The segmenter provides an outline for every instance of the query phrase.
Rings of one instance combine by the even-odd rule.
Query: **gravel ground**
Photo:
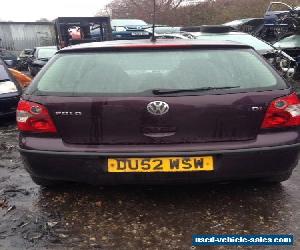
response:
[[[293,249],[300,249],[300,171],[298,166],[291,179],[280,185],[260,185],[252,183],[212,184],[155,187],[147,186],[98,187],[76,184],[68,185],[55,190],[43,189],[33,183],[23,167],[17,148],[17,132],[13,122],[0,125],[0,249],[191,249],[191,234],[294,234],[296,243]],[[227,248],[209,248],[202,249],[229,249]]]

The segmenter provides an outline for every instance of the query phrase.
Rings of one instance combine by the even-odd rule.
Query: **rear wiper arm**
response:
[[[190,92],[203,92],[213,90],[231,89],[235,88],[239,88],[241,86],[226,86],[222,87],[205,87],[201,88],[187,89],[169,89],[171,90],[165,89],[156,89],[152,90],[152,92],[154,95],[169,94],[177,93]]]

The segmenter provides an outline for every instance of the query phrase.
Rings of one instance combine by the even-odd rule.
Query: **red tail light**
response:
[[[274,128],[287,127],[300,126],[300,101],[295,93],[291,94],[291,95],[279,98],[273,101],[272,102],[269,106],[266,113],[262,126],[262,128]]]
[[[43,106],[43,105],[32,102],[21,100],[18,105],[17,110],[17,121],[18,127],[20,131],[28,132],[49,133],[56,133],[57,131],[55,126],[52,120],[46,107]]]

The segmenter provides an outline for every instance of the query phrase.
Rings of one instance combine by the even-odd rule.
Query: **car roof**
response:
[[[250,34],[242,32],[236,31],[232,31],[230,32],[215,32],[217,33],[209,32],[198,32],[200,36],[201,35],[205,36],[208,35],[217,35],[215,36],[222,35],[240,35],[251,36]]]
[[[241,32],[237,31],[232,31],[228,32],[188,32],[186,33],[191,33],[193,35],[197,37],[204,36],[226,36],[230,35],[230,36],[232,35],[233,36],[237,35],[242,36],[249,36],[254,37],[254,36],[248,33]]]
[[[60,53],[69,52],[90,51],[109,49],[131,49],[162,48],[193,48],[197,47],[202,48],[253,48],[247,45],[235,42],[229,41],[222,41],[188,40],[180,39],[176,40],[172,39],[163,39],[153,42],[149,40],[121,40],[115,41],[97,42],[80,44],[66,47],[57,52]]]
[[[134,21],[144,21],[140,19],[123,18],[118,18],[120,19],[116,18],[118,19],[110,19],[113,21],[124,21],[125,19],[125,21],[129,20]]]
[[[161,33],[157,34],[154,35],[158,36],[175,36],[178,37],[176,36],[181,37],[184,36],[180,33]],[[186,33],[188,33],[187,31]]]
[[[208,38],[204,38],[206,37],[218,37],[222,38],[222,36],[225,36],[226,39],[233,39],[234,36],[239,36],[239,38],[242,36],[246,37],[244,38],[248,37],[248,42],[244,41],[243,40],[243,44],[247,44],[250,46],[251,46],[261,54],[263,54],[269,51],[274,48],[274,47],[266,42],[267,41],[262,40],[259,38],[247,33],[236,31],[230,31],[232,32],[216,33],[211,33],[207,32],[207,33],[204,32],[192,33],[195,37],[196,35],[196,39],[200,39],[200,38],[204,40]],[[257,47],[258,45],[253,44],[252,42],[256,40],[261,44],[265,44],[264,46],[267,48],[262,48],[259,46],[260,48]],[[238,39],[237,39],[235,40],[240,40]]]

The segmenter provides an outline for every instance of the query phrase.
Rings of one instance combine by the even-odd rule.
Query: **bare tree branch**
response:
[[[192,5],[184,4],[182,3],[186,0],[157,0],[157,23],[176,26],[184,26],[208,24],[221,24],[232,20],[253,17],[262,17],[270,1],[271,0],[204,0]],[[114,18],[123,18],[142,19],[151,24],[152,22],[153,7],[152,9],[153,0],[112,0],[112,2],[107,5],[108,13],[112,13]],[[296,5],[300,5],[300,0],[284,0],[285,3]]]

